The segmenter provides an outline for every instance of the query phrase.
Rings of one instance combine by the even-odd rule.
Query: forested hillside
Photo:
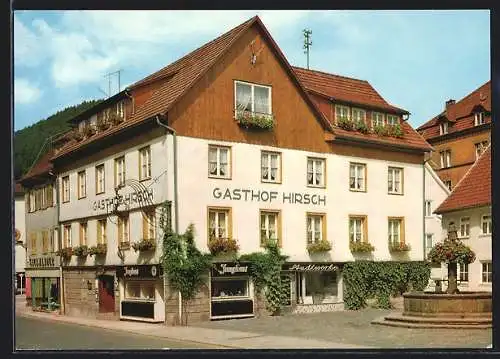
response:
[[[32,125],[15,132],[14,137],[14,178],[19,179],[29,169],[36,158],[46,139],[51,136],[68,130],[70,127],[67,122],[68,120],[100,102],[100,100],[85,101],[78,105],[68,107]],[[46,145],[42,154],[49,148]]]

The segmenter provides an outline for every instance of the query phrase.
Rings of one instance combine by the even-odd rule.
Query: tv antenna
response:
[[[307,69],[309,69],[309,60],[310,46],[312,46],[311,35],[312,35],[312,31],[308,29],[304,29],[303,31],[304,39],[304,43],[303,47],[305,50],[304,52],[307,56]]]
[[[108,92],[106,92],[100,88],[98,89],[107,96],[105,97],[108,98],[112,96],[112,90],[111,88],[112,78],[114,75],[117,79],[118,89],[117,93],[121,91],[121,72],[124,70],[120,69],[119,70],[105,74],[104,77],[108,79]]]

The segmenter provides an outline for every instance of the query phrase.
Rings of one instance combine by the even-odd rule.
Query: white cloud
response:
[[[15,103],[20,104],[29,104],[35,102],[40,98],[41,94],[41,90],[37,87],[29,82],[27,79],[21,78],[16,78],[14,81],[14,99]]]

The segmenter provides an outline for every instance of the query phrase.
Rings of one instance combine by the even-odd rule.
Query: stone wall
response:
[[[208,277],[204,284],[194,299],[189,302],[187,307],[188,315],[188,325],[198,322],[206,321],[210,320],[210,295],[208,281]],[[165,320],[167,325],[180,325],[179,314],[179,299],[178,292],[172,289],[170,285],[167,285],[166,289],[165,308]]]

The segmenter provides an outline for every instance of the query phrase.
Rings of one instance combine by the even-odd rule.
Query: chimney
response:
[[[446,109],[451,105],[455,104],[455,100],[453,99],[448,99],[450,100],[446,101],[445,106]]]

